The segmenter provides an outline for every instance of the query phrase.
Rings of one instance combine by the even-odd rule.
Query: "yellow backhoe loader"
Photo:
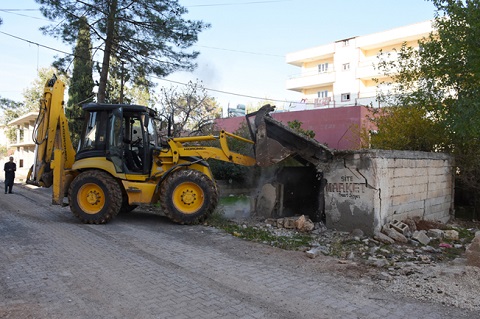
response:
[[[99,224],[108,222],[120,212],[129,211],[141,204],[153,204],[159,202],[165,215],[177,223],[189,224],[204,220],[215,209],[218,201],[218,193],[214,179],[206,160],[213,159],[249,166],[257,165],[270,165],[288,156],[295,155],[294,151],[278,146],[279,142],[270,139],[265,130],[265,118],[273,108],[267,107],[258,112],[253,120],[248,120],[254,141],[223,131],[218,135],[170,138],[162,142],[158,136],[155,110],[137,105],[87,104],[82,106],[86,117],[77,152],[73,148],[67,121],[64,111],[64,96],[65,84],[54,76],[46,83],[33,137],[36,144],[35,161],[27,176],[27,183],[44,187],[53,186],[52,199],[53,204],[64,205],[66,197],[72,213],[84,223]],[[250,144],[261,146],[262,150],[255,150],[260,155],[255,158],[230,151],[226,138],[234,138]],[[201,142],[219,140],[220,147],[202,146]],[[269,152],[269,144],[276,146]]]

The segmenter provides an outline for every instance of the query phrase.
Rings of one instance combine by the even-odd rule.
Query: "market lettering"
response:
[[[338,183],[327,183],[327,192],[345,193],[352,194],[357,193],[357,194],[361,193],[365,193],[365,184],[363,183],[354,183],[353,180],[353,176],[342,176],[341,179],[342,182]]]

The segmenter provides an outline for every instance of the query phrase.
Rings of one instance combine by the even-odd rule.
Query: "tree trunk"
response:
[[[109,9],[109,13],[108,17],[104,53],[100,77],[99,87],[98,91],[97,100],[98,103],[104,103],[106,96],[106,89],[108,78],[108,74],[113,45],[114,45],[114,39],[115,21],[117,8],[118,4],[118,0],[112,0]]]

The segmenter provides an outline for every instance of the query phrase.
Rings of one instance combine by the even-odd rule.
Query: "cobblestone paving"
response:
[[[13,193],[0,196],[0,318],[318,318],[478,318],[478,314],[440,305],[405,299],[384,292],[365,280],[355,280],[319,271],[297,252],[284,252],[277,249],[245,241],[204,226],[184,226],[173,224],[163,217],[140,210],[118,217],[107,225],[83,225],[71,214],[69,208],[50,205],[50,190],[32,189],[16,186]]]

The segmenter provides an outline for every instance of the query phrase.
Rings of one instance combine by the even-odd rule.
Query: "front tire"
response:
[[[122,191],[117,181],[110,174],[100,171],[93,170],[86,171],[78,175],[72,182],[69,189],[69,202],[72,213],[84,223],[91,224],[102,224],[106,223],[115,217],[120,211],[122,203]]]
[[[218,201],[218,193],[214,182],[204,174],[195,170],[181,170],[171,173],[163,182],[160,189],[160,201],[162,209],[167,217],[173,221],[182,224],[191,224],[205,220],[216,208]]]

